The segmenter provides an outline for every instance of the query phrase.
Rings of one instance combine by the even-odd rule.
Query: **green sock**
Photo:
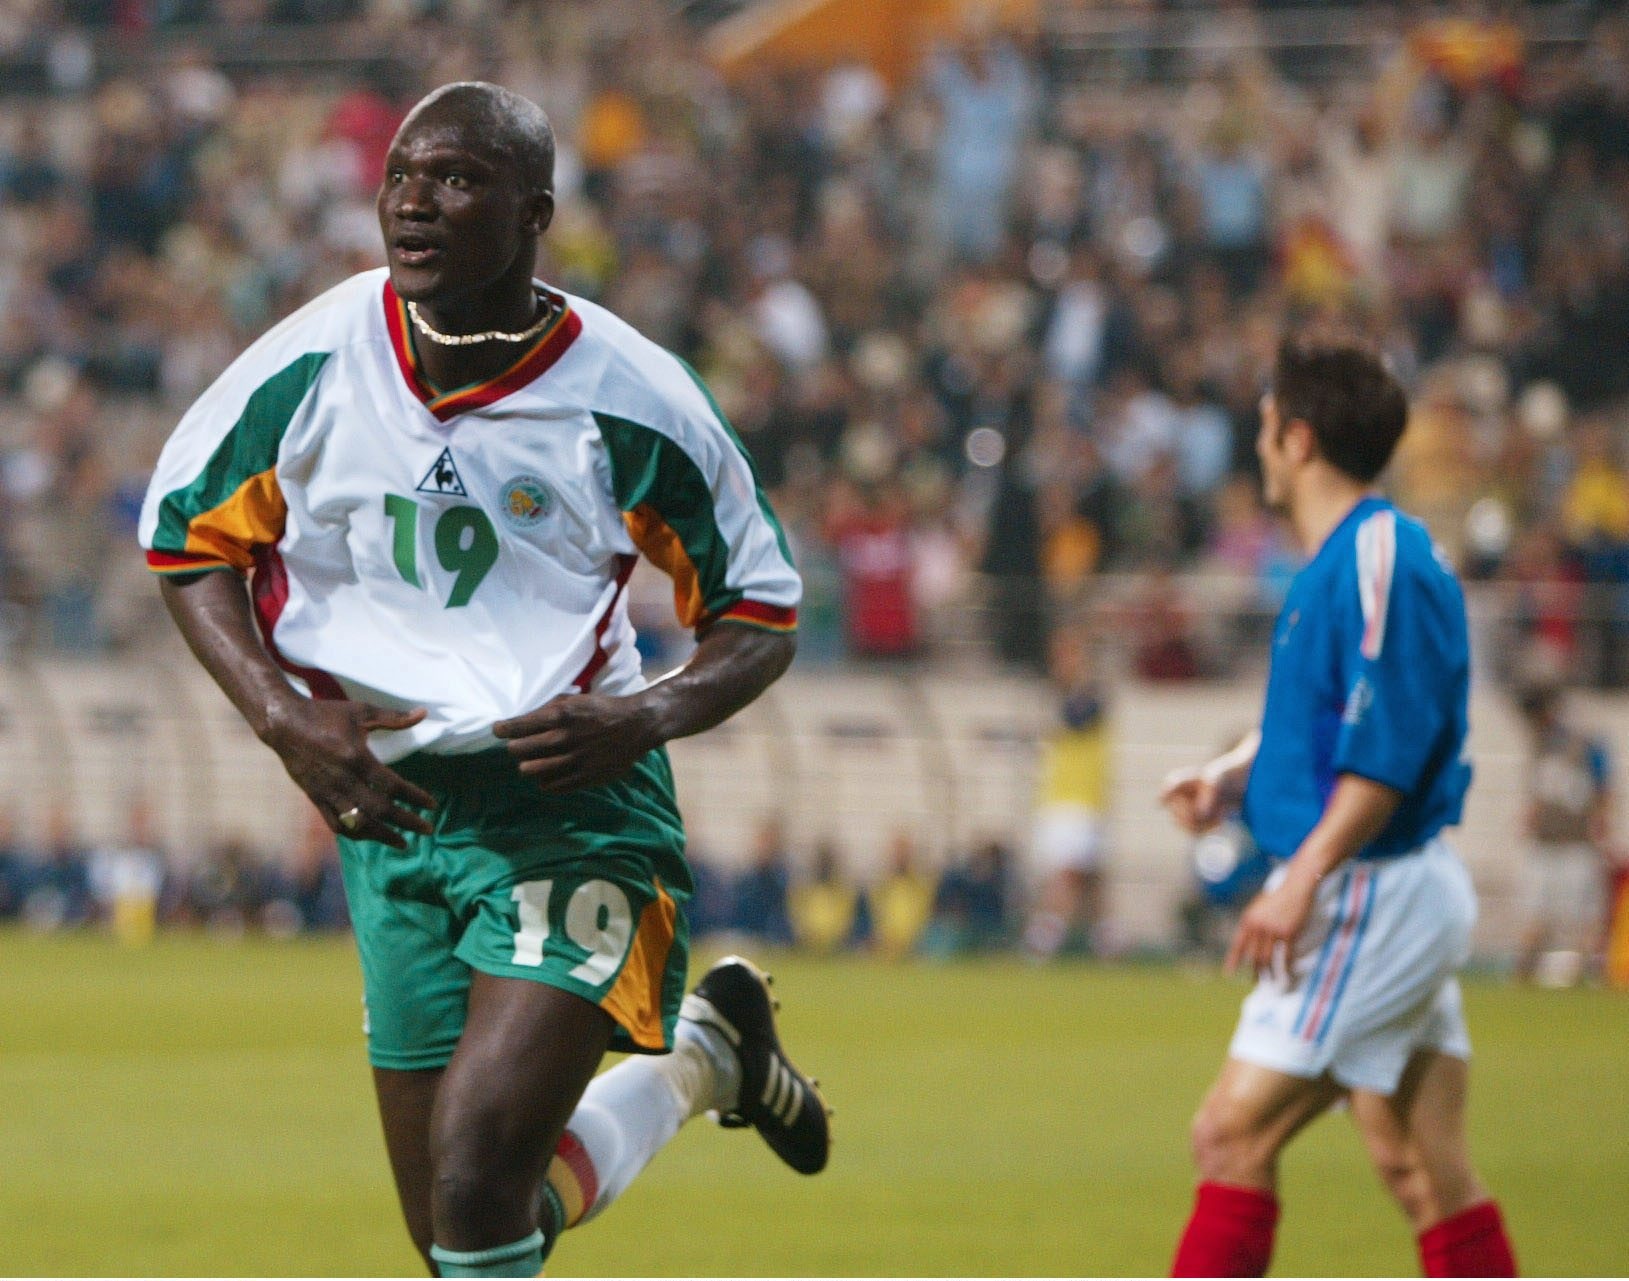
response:
[[[447,1250],[437,1245],[432,1246],[430,1254],[442,1278],[491,1278],[536,1277],[542,1268],[544,1237],[542,1231],[535,1231],[526,1237],[510,1244],[482,1250],[462,1252]]]

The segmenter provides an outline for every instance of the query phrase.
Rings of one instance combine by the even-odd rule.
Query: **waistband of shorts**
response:
[[[412,782],[430,786],[455,783],[475,779],[487,779],[519,777],[518,762],[505,746],[467,753],[447,754],[415,752],[394,762],[390,767]]]
[[[1373,853],[1365,851],[1354,857],[1351,862],[1355,864],[1382,865],[1397,863],[1413,858],[1440,852],[1452,853],[1451,848],[1440,831],[1418,845],[1405,849],[1392,852]]]
[[[395,761],[388,767],[415,784],[433,789],[471,783],[520,779],[519,762],[505,746],[468,753],[446,753],[416,752]],[[667,756],[664,747],[657,747],[636,761],[625,778],[632,779],[654,776],[665,777]]]
[[[1438,852],[1453,854],[1453,849],[1440,830],[1419,845],[1396,851],[1379,852],[1363,851],[1346,861],[1350,865],[1381,866],[1403,862],[1409,859]],[[1275,869],[1288,863],[1290,859],[1269,856]]]

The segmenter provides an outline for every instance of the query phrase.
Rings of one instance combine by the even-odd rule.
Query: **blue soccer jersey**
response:
[[[1339,774],[1352,773],[1395,788],[1404,798],[1386,828],[1358,857],[1382,858],[1410,852],[1459,819],[1472,770],[1464,755],[1469,679],[1469,648],[1463,592],[1423,526],[1381,499],[1367,498],[1345,517],[1294,581],[1276,625],[1259,750],[1245,792],[1243,816],[1260,849],[1277,860],[1291,857],[1321,818]]]

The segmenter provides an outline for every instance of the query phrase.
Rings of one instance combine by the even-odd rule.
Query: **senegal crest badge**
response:
[[[552,511],[554,500],[551,491],[541,479],[531,475],[519,475],[507,481],[501,490],[499,508],[502,519],[513,528],[523,531],[534,528]]]

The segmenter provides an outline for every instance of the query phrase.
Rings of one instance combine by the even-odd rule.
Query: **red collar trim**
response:
[[[386,324],[397,363],[406,385],[440,422],[491,404],[533,382],[557,362],[582,331],[582,318],[558,295],[552,295],[561,305],[561,314],[514,364],[493,378],[443,393],[437,391],[423,374],[412,345],[405,303],[397,296],[387,278],[382,291]]]

